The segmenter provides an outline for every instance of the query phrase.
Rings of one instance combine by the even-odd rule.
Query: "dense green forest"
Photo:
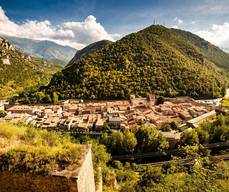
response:
[[[173,29],[178,35],[182,35],[182,36],[190,41],[196,46],[207,56],[209,60],[216,64],[216,65],[225,69],[228,71],[229,71],[229,54],[223,51],[219,48],[206,41],[198,36],[186,31],[181,30]]]
[[[90,54],[105,47],[106,46],[112,43],[111,41],[107,40],[102,40],[91,44],[80,50],[76,52],[75,56],[74,56],[66,67],[68,67],[72,65],[84,57],[85,57]]]
[[[59,66],[51,65],[46,62],[46,61],[32,57],[17,50],[13,48],[8,48],[12,46],[4,39],[0,45],[0,98],[6,98],[22,92],[27,88],[39,84],[47,84],[51,78],[52,74],[56,72],[61,69]],[[9,59],[9,64],[4,63],[3,61]]]
[[[224,89],[227,83],[227,79],[225,76],[225,69],[219,67],[218,63],[214,61],[201,49],[190,40],[183,35],[181,35],[172,29],[169,29],[162,26],[154,25],[136,33],[131,34],[114,43],[108,44],[103,48],[91,53],[80,59],[76,59],[76,61],[64,69],[60,72],[55,74],[47,87],[41,88],[38,92],[51,98],[54,91],[62,99],[73,98],[96,99],[121,99],[128,98],[130,94],[134,94],[138,96],[144,96],[148,93],[155,93],[161,95],[168,96],[187,95],[196,98],[215,98],[224,95]],[[40,102],[40,98],[36,97],[37,93],[29,93],[23,95],[35,101]],[[229,65],[220,61],[220,66]]]

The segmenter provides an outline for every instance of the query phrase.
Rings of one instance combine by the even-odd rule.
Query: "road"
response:
[[[118,155],[112,156],[113,161],[114,160],[118,160],[122,161],[131,160],[141,159],[148,158],[159,158],[164,156],[161,153],[157,152],[146,152],[148,153],[131,154],[122,155]],[[209,149],[213,149],[229,147],[229,142],[220,142],[216,143],[212,143],[203,145],[204,148]],[[176,154],[178,150],[176,149],[170,149],[172,150],[167,150],[165,151],[167,155],[172,155]]]
[[[210,156],[209,159],[213,161],[228,160],[229,160],[229,153],[221,155]],[[138,166],[149,166],[149,165],[154,167],[158,167],[164,165],[166,163],[172,162],[170,161],[162,161],[160,162],[148,163],[142,164],[138,164]],[[195,160],[193,159],[183,159],[179,161],[179,164],[182,165],[189,165],[195,163]]]

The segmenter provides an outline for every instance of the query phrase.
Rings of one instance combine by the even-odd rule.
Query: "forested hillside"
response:
[[[229,54],[223,51],[219,48],[206,41],[198,36],[186,31],[181,30],[173,29],[178,35],[182,35],[182,36],[190,41],[202,51],[208,58],[210,60],[216,64],[218,66],[223,68],[228,71],[229,71]]]
[[[16,50],[9,42],[4,39],[0,38],[0,98],[6,98],[22,92],[25,88],[33,86],[39,83],[47,83],[50,79],[53,73],[55,73],[59,68],[53,66],[48,64],[44,61],[24,54]]]
[[[87,56],[87,55],[96,51],[103,48],[108,45],[112,43],[111,41],[107,40],[102,40],[91,44],[80,50],[76,52],[75,56],[73,57],[67,66],[68,67],[77,62],[81,59]]]
[[[214,98],[222,96],[227,82],[224,69],[216,66],[224,66],[228,67],[228,63],[222,63],[218,60],[214,61],[201,49],[185,36],[180,34],[176,31],[157,25],[153,25],[141,31],[129,35],[114,43],[108,45],[103,48],[91,53],[79,60],[75,60],[71,65],[54,75],[48,87],[43,88],[39,91],[49,95],[56,92],[61,99],[73,98],[96,99],[119,99],[128,98],[130,94],[134,94],[138,96],[144,96],[148,93],[154,93],[167,96],[187,95],[196,98]],[[35,95],[30,93],[30,97]]]

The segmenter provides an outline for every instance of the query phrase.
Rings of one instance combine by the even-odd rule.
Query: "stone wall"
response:
[[[9,172],[5,171],[0,173],[0,191],[3,192],[65,192],[69,191],[74,192],[78,192],[77,189],[77,183],[76,179],[69,179],[65,177],[45,176],[37,176],[29,174],[17,173]]]
[[[94,173],[92,159],[92,155],[91,148],[89,148],[89,150],[85,157],[85,158],[80,169],[78,173],[78,182],[77,180],[78,186],[78,191],[81,192],[95,192],[95,186]]]
[[[48,176],[34,175],[27,173],[10,172],[8,171],[0,172],[0,192],[95,192],[95,187],[94,174],[92,160],[91,148],[90,146],[86,149],[88,150],[84,157],[81,165],[76,171],[76,175],[69,178],[59,175],[50,175]]]

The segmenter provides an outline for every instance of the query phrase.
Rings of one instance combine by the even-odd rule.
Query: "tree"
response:
[[[159,183],[163,182],[163,175],[160,168],[156,168],[152,167],[149,166],[142,176],[140,182],[138,184],[141,188],[145,189],[146,188],[153,188],[154,185]]]
[[[163,104],[165,100],[164,97],[161,96],[157,98],[156,103],[158,105]]]
[[[172,130],[177,130],[179,126],[179,123],[178,122],[172,121],[170,124]]]
[[[106,121],[103,126],[103,132],[111,132],[111,129],[108,123]]]
[[[93,158],[94,166],[97,166],[95,167],[106,165],[106,164],[111,158],[110,154],[109,153],[108,154],[104,145],[98,144],[95,142],[92,143],[92,148]]]
[[[107,146],[108,150],[113,154],[124,154],[133,153],[137,144],[137,141],[134,134],[128,130],[125,130],[123,134],[123,132],[112,132],[109,136],[107,132],[103,134],[100,140],[101,143]]]
[[[224,142],[229,140],[229,126],[223,125],[225,126],[215,126],[213,127],[214,131],[211,136],[211,142]]]
[[[205,129],[202,127],[198,127],[196,130],[198,134],[199,142],[202,144],[210,142],[209,141],[209,136],[210,138],[209,131]]]
[[[3,110],[0,110],[0,118],[5,117],[7,114],[7,112]]]
[[[194,145],[199,143],[199,140],[198,135],[196,131],[197,130],[191,129],[192,130],[188,129],[184,131],[181,138],[181,144],[184,145]]]
[[[53,92],[53,102],[54,104],[58,104],[58,100],[59,98],[57,93],[55,92]]]
[[[165,132],[170,131],[171,131],[172,128],[171,127],[170,123],[164,123],[164,125],[163,123],[160,129],[160,130]]]
[[[124,153],[133,153],[135,149],[135,147],[137,144],[137,140],[134,134],[128,130],[126,130],[125,132],[124,130],[124,135],[122,143],[122,145]]]
[[[156,128],[148,128],[143,126],[139,128],[136,133],[137,143],[138,143],[137,146],[138,150],[139,150],[142,152],[146,152],[153,151],[157,150],[164,149],[169,145],[166,144],[168,144],[166,140],[164,138],[158,131]],[[160,148],[161,147],[163,148]]]
[[[43,102],[43,100],[45,97],[45,93],[43,92],[37,92],[33,95],[36,97],[38,103],[39,102]]]
[[[48,94],[46,94],[44,100],[45,103],[51,103],[52,101],[51,96]]]

